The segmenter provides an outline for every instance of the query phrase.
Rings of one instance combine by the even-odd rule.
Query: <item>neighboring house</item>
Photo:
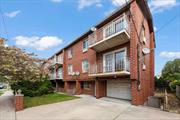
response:
[[[108,97],[130,100],[132,104],[137,105],[143,104],[147,99],[147,97],[153,95],[154,87],[154,52],[155,42],[152,18],[150,11],[147,4],[146,0],[129,0],[129,2],[113,13],[74,41],[62,49],[50,58],[47,61],[51,61],[48,67],[50,72],[49,73],[51,80],[55,82],[57,90],[67,92],[73,94],[88,94],[99,98],[107,96]],[[142,50],[144,48],[150,48],[150,53],[145,55]]]

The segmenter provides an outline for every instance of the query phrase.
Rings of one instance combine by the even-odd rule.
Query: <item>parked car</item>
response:
[[[0,89],[1,89],[5,88],[5,84],[1,83],[0,84]]]

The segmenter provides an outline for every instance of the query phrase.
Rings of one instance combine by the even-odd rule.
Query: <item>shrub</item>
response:
[[[162,89],[170,87],[168,85],[168,81],[161,79],[155,79],[155,87],[158,88]]]
[[[14,91],[16,91],[20,89],[21,89],[23,94],[26,96],[34,97],[35,96],[40,96],[45,94],[52,93],[53,91],[51,82],[49,80],[39,81],[35,81],[35,82],[24,80],[26,81],[20,81],[12,84],[11,87]]]
[[[180,85],[180,80],[175,80],[171,82],[170,82],[169,86],[170,86],[172,92],[173,90],[173,93],[176,89],[176,85]]]

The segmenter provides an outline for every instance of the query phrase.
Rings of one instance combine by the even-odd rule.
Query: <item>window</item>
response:
[[[127,64],[126,55],[125,57],[126,53],[126,49],[125,48],[120,50],[115,51],[105,54],[104,55],[103,60],[104,58],[103,62],[104,60],[103,67],[103,71],[106,72],[115,72],[122,71],[128,69],[126,65]]]
[[[121,17],[116,20],[110,23],[106,26],[105,27],[103,30],[104,38],[106,38],[114,34],[119,32],[127,27],[126,25],[126,21],[124,17]]]
[[[88,72],[89,68],[89,64],[88,60],[83,60],[82,63],[82,72],[84,73]]]
[[[104,68],[106,72],[112,72],[113,66],[112,67],[113,63],[113,54],[109,54],[105,55],[105,68]]]
[[[113,30],[113,24],[109,24],[109,25],[105,27],[104,32],[104,37],[106,38],[112,35],[114,31]]]
[[[91,84],[89,82],[85,81],[83,83],[83,88],[90,88],[91,86]]]
[[[68,75],[72,75],[73,71],[73,66],[72,65],[68,65]]]
[[[121,18],[115,21],[115,31],[116,33],[120,31],[124,28],[124,20],[125,19]]]
[[[72,48],[68,50],[68,58],[72,58],[73,51]]]
[[[120,71],[124,70],[125,66],[125,59],[124,61],[125,57],[125,52],[123,51],[118,51],[120,52],[116,52],[115,55],[115,71]]]
[[[63,70],[64,69],[60,68],[58,70],[58,78],[62,79],[63,77]]]
[[[58,62],[63,63],[63,56],[61,55],[59,55]]]
[[[87,51],[89,46],[89,44],[88,40],[84,40],[82,44],[82,46],[83,52]]]

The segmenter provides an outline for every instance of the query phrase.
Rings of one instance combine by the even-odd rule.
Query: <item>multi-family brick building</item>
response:
[[[83,34],[78,38],[68,45],[66,46],[46,61],[45,65],[46,64],[49,71],[50,78],[56,85],[56,90],[66,92],[73,94],[87,94],[97,97],[95,98],[108,97],[119,98],[121,99],[130,100],[132,104],[137,105],[143,104],[147,99],[147,97],[153,95],[154,87],[154,53],[155,41],[153,27],[152,17],[146,1],[147,0],[130,0],[120,8],[107,17],[98,24],[93,27],[87,32]]]

